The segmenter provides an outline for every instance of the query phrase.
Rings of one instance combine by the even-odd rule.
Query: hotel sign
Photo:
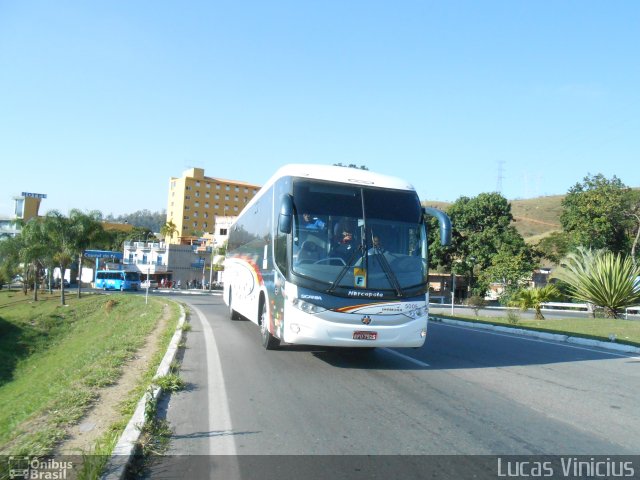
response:
[[[20,194],[24,197],[35,198],[43,199],[48,197],[47,196],[46,194],[32,193],[26,192],[22,192],[22,194]]]

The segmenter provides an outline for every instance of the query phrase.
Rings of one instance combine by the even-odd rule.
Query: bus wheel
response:
[[[237,312],[233,309],[232,304],[232,292],[230,288],[229,293],[229,316],[230,320],[238,320],[239,316]]]
[[[276,338],[269,332],[267,324],[268,322],[267,318],[265,305],[263,300],[261,300],[259,310],[259,319],[262,343],[266,350],[273,350],[278,348],[280,341]]]

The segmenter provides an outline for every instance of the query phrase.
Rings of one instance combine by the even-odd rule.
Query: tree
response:
[[[504,278],[513,279],[513,274],[505,274],[506,257],[515,256],[521,264],[515,269],[519,272],[531,268],[528,272],[530,276],[533,263],[533,253],[516,229],[510,224],[513,220],[510,204],[501,194],[495,193],[483,193],[473,198],[461,197],[452,204],[447,211],[452,223],[452,244],[447,247],[440,247],[435,239],[437,228],[436,223],[430,223],[429,229],[431,249],[431,266],[439,265],[453,272],[466,275],[473,294],[484,295],[492,281]],[[493,258],[501,251],[503,257],[497,261]]]
[[[165,210],[154,212],[144,209],[133,213],[120,215],[115,218],[111,213],[105,219],[106,221],[118,223],[126,223],[138,227],[146,228],[154,232],[159,232],[167,217]]]
[[[577,300],[590,303],[603,308],[607,317],[618,319],[623,308],[640,303],[640,289],[636,284],[636,280],[640,273],[640,268],[634,265],[630,257],[602,250],[596,251],[580,247],[577,251],[566,256],[561,263],[561,267],[554,272],[552,277],[568,284],[568,294]]]
[[[50,246],[47,240],[46,232],[40,219],[33,218],[25,223],[22,228],[19,236],[21,241],[21,248],[19,254],[21,262],[27,267],[26,272],[24,285],[26,285],[27,280],[33,283],[34,301],[38,301],[38,292],[40,273],[44,264],[44,260],[48,254]]]
[[[630,202],[630,208],[626,215],[630,220],[630,236],[633,238],[631,250],[631,258],[634,266],[637,266],[636,255],[637,257],[637,249],[640,238],[640,191],[634,189],[630,194],[631,201]]]
[[[166,239],[168,236],[170,242],[174,235],[176,235],[178,232],[177,226],[170,220],[169,219],[160,229],[160,235]]]
[[[558,265],[565,256],[577,247],[574,243],[574,238],[569,234],[565,232],[556,231],[551,233],[539,241],[534,247],[534,248],[539,256],[552,262],[553,264]]]
[[[491,264],[480,272],[479,277],[479,283],[487,288],[492,282],[499,282],[504,286],[506,298],[510,298],[513,293],[521,288],[523,283],[530,279],[535,265],[531,252],[527,249],[515,250],[508,245],[503,245],[500,249],[491,259]]]
[[[34,293],[34,301],[38,301],[38,289],[40,282],[40,275],[50,250],[42,224],[39,218],[33,218],[27,222],[21,222],[21,233],[17,236],[4,239],[0,242],[0,267],[5,277],[12,278],[17,272],[21,271],[23,279],[23,291],[26,296],[30,284]]]
[[[626,232],[629,220],[625,213],[629,210],[631,198],[629,189],[615,176],[609,180],[601,174],[585,176],[582,183],[576,183],[569,191],[562,202],[564,209],[560,219],[564,231],[572,235],[575,244],[594,249],[606,249],[615,253],[626,252],[628,247],[628,238]]]
[[[76,253],[76,243],[74,226],[70,219],[55,210],[47,212],[43,220],[43,227],[51,247],[54,251],[53,258],[61,273],[61,305],[65,305],[65,300],[64,273],[71,263]]]
[[[541,310],[543,303],[552,301],[560,297],[560,292],[553,284],[548,284],[543,287],[530,289],[526,288],[521,289],[516,292],[511,299],[510,304],[518,307],[522,310],[525,311],[532,307],[535,311],[535,318],[542,321],[544,317]]]
[[[0,271],[3,277],[8,281],[15,277],[20,271],[21,262],[20,259],[20,252],[22,248],[22,239],[19,235],[14,237],[3,238],[0,242]]]
[[[76,209],[72,209],[69,214],[69,219],[71,226],[71,235],[70,240],[72,245],[72,249],[77,256],[78,260],[78,298],[81,298],[81,286],[82,264],[85,251],[93,244],[104,235],[104,230],[101,222],[102,214],[98,211],[84,213]],[[64,271],[60,274],[63,275]]]
[[[122,251],[123,249],[124,242],[131,239],[130,231],[128,232],[117,230],[105,230],[104,237],[101,241],[98,242],[98,245],[101,245],[101,248],[112,251]]]

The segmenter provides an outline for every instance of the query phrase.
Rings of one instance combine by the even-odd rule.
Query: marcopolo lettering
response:
[[[380,292],[375,292],[357,291],[351,290],[347,292],[349,296],[357,297],[372,298],[382,298],[384,293]]]

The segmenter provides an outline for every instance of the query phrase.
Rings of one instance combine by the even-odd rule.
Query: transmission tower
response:
[[[503,167],[505,163],[506,162],[502,160],[498,161],[498,169],[497,182],[496,189],[497,193],[498,193],[502,194],[503,178],[504,178],[503,171]]]

